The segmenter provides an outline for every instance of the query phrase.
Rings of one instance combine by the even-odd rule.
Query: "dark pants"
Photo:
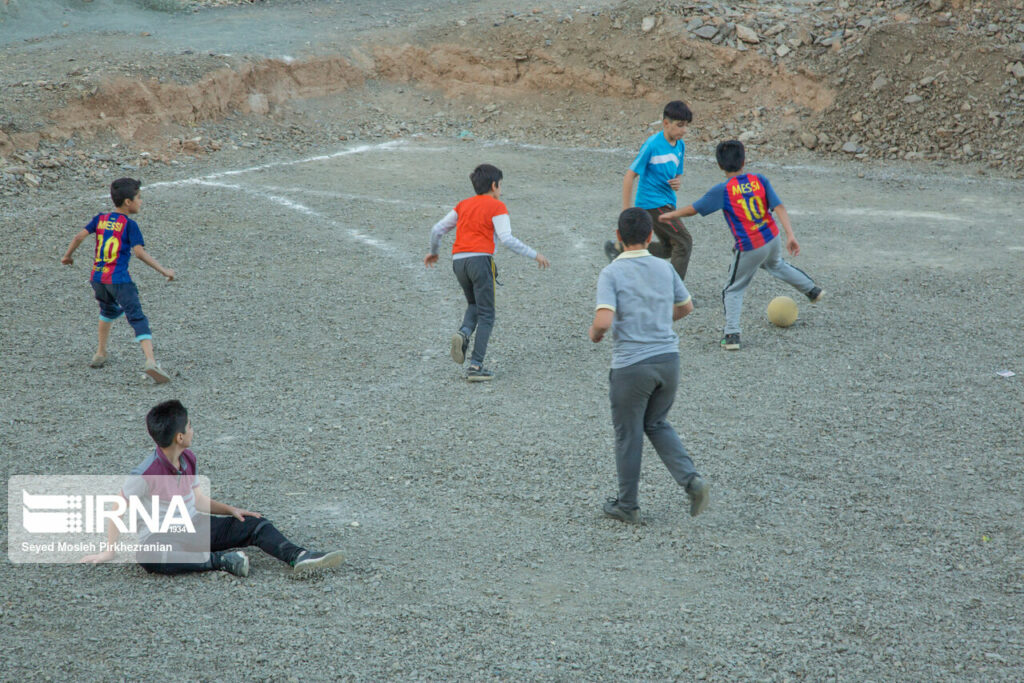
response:
[[[627,510],[638,508],[638,487],[641,469],[643,438],[645,433],[676,482],[685,488],[697,473],[693,463],[679,437],[666,418],[674,400],[679,380],[679,355],[671,354],[670,359],[652,363],[640,363],[611,370],[609,374],[611,410],[615,433],[616,462],[619,482],[618,505]]]
[[[475,256],[453,260],[453,269],[467,299],[467,307],[460,330],[467,338],[476,333],[470,364],[474,366],[482,366],[495,319],[495,281],[493,259],[489,256]]]
[[[658,216],[676,209],[671,206],[664,206],[656,209],[646,209],[653,222],[653,230],[658,240],[652,242],[648,249],[652,255],[669,260],[681,278],[684,282],[692,250],[692,237],[684,225],[681,219],[676,218],[666,224],[658,220]]]
[[[221,551],[248,546],[258,546],[265,552],[289,564],[304,550],[290,542],[266,518],[246,517],[244,522],[232,517],[213,516],[200,514],[192,519],[196,530],[194,534],[167,533],[150,535],[143,544],[165,544],[173,546],[173,550],[162,552],[138,552],[137,561],[148,573],[175,574],[219,569],[218,555]]]
[[[91,282],[95,297],[99,304],[101,320],[112,321],[123,313],[135,332],[137,341],[151,338],[151,332],[148,321],[142,310],[136,285],[132,282],[112,284],[106,284],[95,282]]]

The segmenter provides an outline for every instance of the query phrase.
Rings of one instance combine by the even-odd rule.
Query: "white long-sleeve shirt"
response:
[[[535,259],[538,254],[535,250],[512,235],[509,214],[504,214],[492,217],[492,223],[494,227],[495,243],[500,243],[514,252],[531,259]],[[440,243],[443,236],[456,227],[458,220],[458,215],[454,209],[432,227],[430,238],[430,254],[439,254]],[[470,252],[461,252],[452,255],[453,260],[457,259],[489,254]]]

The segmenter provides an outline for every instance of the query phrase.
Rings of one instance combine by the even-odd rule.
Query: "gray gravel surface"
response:
[[[602,517],[599,504],[616,489],[606,380],[611,347],[586,341],[601,253],[617,213],[619,183],[632,151],[543,148],[421,138],[300,164],[283,152],[238,152],[148,172],[140,221],[150,252],[180,275],[170,284],[138,262],[131,267],[172,384],[156,387],[140,375],[142,357],[123,322],[115,325],[108,367],[91,371],[96,312],[87,280],[88,244],[73,268],[60,267],[60,256],[74,232],[106,204],[104,184],[70,184],[0,208],[10,238],[0,253],[0,279],[8,301],[0,312],[0,474],[114,474],[130,468],[148,452],[143,415],[157,401],[178,397],[191,409],[201,470],[211,478],[215,498],[263,511],[300,544],[345,550],[346,562],[337,572],[300,581],[258,550],[248,580],[217,573],[177,578],[151,577],[132,564],[95,567],[0,564],[0,678],[32,680],[183,679],[214,680],[422,679],[1016,680],[1024,666],[1021,423],[1024,407],[1019,184],[883,166],[797,166],[752,159],[752,167],[767,172],[793,216],[804,254],[794,260],[829,292],[817,307],[800,300],[800,320],[788,330],[769,326],[763,308],[788,287],[759,274],[747,294],[741,352],[721,352],[719,295],[729,260],[729,239],[720,216],[689,221],[696,245],[688,283],[699,308],[678,324],[683,379],[671,418],[712,487],[712,504],[701,518],[688,518],[686,500],[649,448],[640,489],[645,524],[632,528]],[[483,160],[501,166],[515,234],[552,258],[551,270],[499,251],[498,321],[488,358],[498,377],[488,385],[467,385],[446,350],[464,303],[445,254],[434,271],[422,266],[430,226],[469,191],[468,171]],[[691,201],[720,178],[705,149],[693,145],[681,198]],[[325,156],[358,146],[321,148]]]

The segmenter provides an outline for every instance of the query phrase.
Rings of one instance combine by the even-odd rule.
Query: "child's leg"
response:
[[[106,357],[112,322],[124,313],[123,308],[118,304],[115,296],[110,287],[101,283],[91,282],[94,291],[94,295],[99,305],[100,311],[98,327],[98,345],[96,357]]]
[[[761,266],[775,277],[791,285],[803,294],[807,294],[815,285],[814,281],[803,271],[785,261],[782,256],[782,239],[780,235],[771,241],[766,247],[773,247],[768,257]]]
[[[644,420],[644,431],[672,476],[681,486],[686,487],[694,476],[698,475],[693,462],[678,435],[668,422],[666,418],[673,404],[679,380],[679,360],[676,356],[672,361],[646,365],[649,371],[656,374],[659,382],[648,400]]]
[[[725,310],[725,334],[740,334],[740,323],[743,295],[752,278],[768,254],[765,250],[770,244],[751,251],[742,251],[734,250],[734,257],[729,272],[729,278],[723,292],[723,302]]]
[[[650,396],[657,386],[657,379],[650,371],[650,365],[639,364],[611,370],[609,375],[611,412],[615,433],[615,450],[619,489],[618,496],[618,506],[625,510],[638,509],[638,487],[641,469],[644,428],[644,416]]]
[[[495,320],[495,291],[493,263],[491,257],[483,256],[467,258],[467,273],[473,282],[473,295],[475,303],[477,320],[477,326],[470,366],[482,367],[488,344]]]
[[[107,354],[107,350],[112,324],[112,320],[107,320],[101,317],[98,324],[98,345],[96,355],[104,358]]]
[[[155,363],[151,331],[147,319],[142,310],[137,288],[134,283],[125,283],[116,285],[115,294],[118,304],[124,311],[127,320],[134,330],[136,335],[135,340],[139,342],[147,361]]]
[[[284,562],[291,564],[304,549],[293,544],[279,532],[269,520],[264,518],[246,517],[244,523],[233,517],[210,517],[210,547],[212,551],[218,551],[247,546],[257,546],[263,551]]]
[[[676,271],[684,282],[692,249],[692,236],[685,227],[681,219],[674,219],[668,224],[659,221],[658,216],[673,209],[667,206],[656,209],[648,210],[653,222],[653,230],[659,241],[656,249],[648,249],[653,255],[669,259]],[[655,247],[656,243],[652,242],[651,247]]]
[[[470,259],[453,259],[453,270],[464,293],[467,302],[467,306],[460,330],[467,338],[471,337],[477,326],[477,308],[474,293],[474,287],[472,279],[468,272],[467,263]]]

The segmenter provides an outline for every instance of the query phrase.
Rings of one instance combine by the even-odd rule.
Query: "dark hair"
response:
[[[727,173],[736,172],[740,171],[743,167],[745,162],[745,150],[742,142],[735,140],[728,140],[719,143],[716,148],[716,159],[720,168]]]
[[[151,408],[146,417],[147,430],[157,445],[163,448],[171,445],[177,435],[186,431],[188,423],[188,414],[186,409],[179,400],[168,400]]]
[[[485,164],[481,164],[474,169],[470,176],[476,194],[480,195],[490,192],[494,183],[500,183],[503,177],[502,171],[493,165]]]
[[[668,103],[665,107],[663,113],[663,119],[666,119],[687,122],[692,122],[693,115],[686,103],[680,100],[676,100]]]
[[[141,181],[134,179],[125,177],[114,180],[110,187],[111,198],[115,206],[119,207],[127,200],[133,199],[138,195],[141,185]]]
[[[652,219],[646,210],[634,207],[621,212],[618,221],[618,228],[619,236],[624,246],[631,246],[645,244],[652,231]]]

